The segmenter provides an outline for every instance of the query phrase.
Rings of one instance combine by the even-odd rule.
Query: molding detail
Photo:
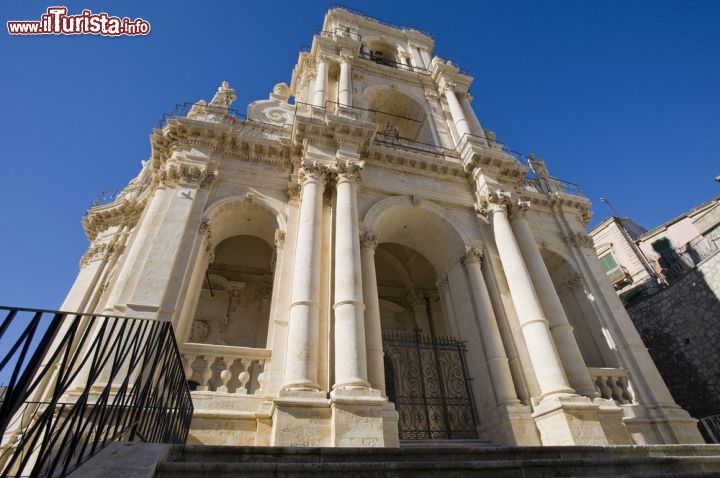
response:
[[[274,238],[274,243],[276,248],[283,248],[285,244],[286,234],[285,230],[280,229],[276,229],[275,231]]]
[[[488,191],[482,195],[478,194],[477,201],[475,208],[477,212],[483,215],[487,215],[490,212],[502,210],[508,211],[508,209],[512,207],[512,196],[509,192],[498,189]]]

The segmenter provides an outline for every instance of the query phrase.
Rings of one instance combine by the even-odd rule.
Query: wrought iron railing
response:
[[[425,75],[430,75],[431,73],[427,70],[423,68],[402,63],[398,62],[375,55],[361,51],[358,55],[361,58],[375,62],[375,63],[390,67],[407,71],[414,72]]]
[[[150,185],[152,182],[152,174],[146,174],[143,180],[118,189],[102,192],[96,196],[95,200],[90,204],[89,209],[106,205],[122,199],[127,199],[140,196]]]
[[[712,444],[713,443],[720,444],[720,414],[713,415],[700,419],[700,423],[704,431],[706,436]]]
[[[421,142],[398,136],[387,134],[377,133],[374,139],[374,143],[388,147],[416,152],[428,153],[436,155],[455,157],[458,156],[456,151],[451,149],[446,148],[432,144]]]
[[[548,176],[547,178],[527,177],[522,181],[521,187],[527,190],[543,193],[550,193],[561,192],[572,195],[581,196],[583,195],[581,187],[577,184],[558,179],[554,177]]]
[[[392,23],[372,17],[358,10],[339,4],[336,4],[329,7],[328,10],[337,9],[344,10],[348,12],[362,17],[376,22],[382,25],[403,30],[413,30],[423,34],[427,36],[431,36],[429,31],[425,30],[415,27]]]
[[[223,115],[232,116],[242,120],[246,119],[246,116],[234,109],[215,106],[205,105],[198,104],[198,103],[185,102],[176,104],[174,109],[172,112],[164,114],[158,121],[155,126],[155,129],[161,129],[166,125],[168,120],[177,117],[183,117],[189,115],[195,106],[202,108],[203,112],[223,116]]]
[[[0,339],[7,347],[0,356],[0,381],[5,388],[0,405],[0,476],[65,476],[106,445],[114,441],[139,441],[161,443],[182,443],[186,440],[193,411],[193,406],[171,324],[159,321],[31,309],[0,307],[4,317],[0,323]]]

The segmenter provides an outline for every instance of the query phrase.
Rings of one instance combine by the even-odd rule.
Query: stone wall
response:
[[[666,289],[628,307],[628,312],[643,339],[677,403],[697,418],[720,413],[720,253],[715,253]]]

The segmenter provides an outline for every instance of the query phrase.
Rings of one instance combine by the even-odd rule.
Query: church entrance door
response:
[[[383,335],[383,347],[385,355],[385,376],[388,399],[394,403],[399,414],[399,440],[478,439],[476,428],[477,418],[470,383],[472,379],[468,375],[464,356],[465,350],[464,343],[452,337],[433,337],[421,335],[419,328],[413,332],[385,331]]]

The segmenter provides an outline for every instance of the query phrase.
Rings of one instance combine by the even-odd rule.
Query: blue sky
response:
[[[720,1],[510,1],[454,2],[390,1],[350,2],[346,5],[385,20],[429,29],[436,39],[436,55],[452,58],[476,77],[472,87],[474,106],[482,123],[515,150],[534,153],[547,161],[552,175],[580,184],[594,204],[593,224],[609,215],[598,197],[608,197],[619,212],[650,228],[720,193],[718,151],[720,144]],[[265,97],[276,82],[288,81],[300,46],[311,43],[313,31],[320,29],[329,2],[233,1],[202,2],[66,2],[71,14],[86,8],[151,21],[152,33],[147,37],[10,37],[3,26],[6,20],[38,19],[50,4],[27,0],[2,3],[0,42],[2,108],[0,112],[0,140],[3,156],[0,195],[0,305],[57,308],[77,275],[78,261],[88,246],[79,220],[98,192],[124,186],[150,152],[148,136],[157,120],[177,103],[210,98],[221,81],[228,80],[238,93],[236,108],[243,112],[248,102]]]

